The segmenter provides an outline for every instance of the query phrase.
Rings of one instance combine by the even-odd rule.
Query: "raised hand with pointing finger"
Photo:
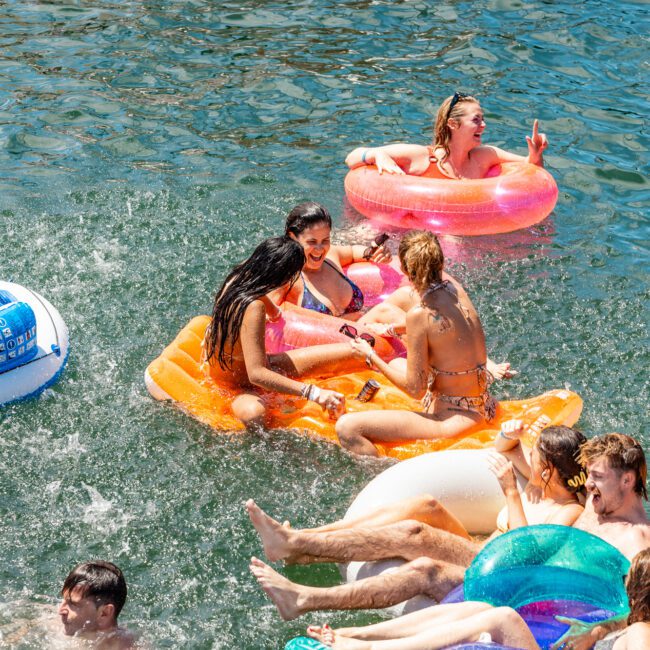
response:
[[[535,118],[531,136],[526,136],[529,151],[528,162],[543,167],[543,151],[548,147],[548,141],[546,135],[543,133],[539,133],[538,128],[538,120]]]

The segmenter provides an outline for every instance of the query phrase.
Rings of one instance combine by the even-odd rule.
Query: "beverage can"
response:
[[[379,390],[380,384],[376,381],[370,378],[364,385],[358,395],[356,399],[362,402],[368,402],[372,400]]]

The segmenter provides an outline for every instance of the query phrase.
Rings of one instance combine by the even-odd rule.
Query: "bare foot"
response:
[[[369,642],[342,636],[337,634],[327,623],[321,627],[317,626],[309,626],[307,629],[308,636],[316,639],[321,643],[336,650],[367,650],[371,647]]]
[[[262,561],[252,556],[250,566],[250,570],[257,580],[262,588],[273,602],[283,620],[291,620],[301,615],[303,611],[300,606],[301,594],[305,588],[288,580]]]
[[[252,523],[259,535],[263,544],[264,552],[268,560],[273,561],[285,560],[290,558],[291,554],[291,550],[288,543],[288,536],[290,529],[268,515],[250,498],[245,505],[247,512]]]

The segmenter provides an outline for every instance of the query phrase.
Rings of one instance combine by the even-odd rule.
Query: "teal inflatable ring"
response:
[[[483,548],[465,574],[465,599],[486,602],[496,606],[509,606],[515,609],[532,602],[560,600],[580,601],[621,615],[629,610],[624,581],[630,566],[629,562],[617,549],[598,537],[572,527],[553,525],[538,525],[518,528],[494,539]]]

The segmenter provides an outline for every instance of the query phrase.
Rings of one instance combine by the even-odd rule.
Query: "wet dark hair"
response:
[[[630,609],[630,613],[627,621],[628,625],[638,622],[650,622],[650,548],[647,548],[636,555],[633,559],[626,581],[626,588]]]
[[[317,224],[323,223],[332,228],[332,219],[327,209],[323,206],[314,202],[305,202],[294,207],[288,215],[286,220],[285,229],[285,235],[293,234],[295,236],[300,235],[304,230]]]
[[[209,363],[216,355],[220,367],[225,370],[232,368],[231,354],[224,350],[229,341],[231,353],[239,336],[245,311],[252,302],[285,285],[294,283],[305,263],[304,249],[294,240],[284,236],[270,238],[259,244],[248,259],[236,266],[226,278],[215,298],[212,314],[212,319],[205,334],[206,358]]]
[[[564,485],[572,493],[584,493],[585,489],[586,475],[585,469],[579,461],[580,449],[587,439],[581,432],[576,429],[565,426],[551,426],[546,428],[541,432],[536,444],[543,464],[548,468],[553,467]]]
[[[124,605],[127,597],[127,585],[122,572],[115,564],[106,561],[96,560],[79,564],[69,573],[64,582],[61,591],[62,596],[77,589],[83,598],[93,598],[97,605],[110,604],[114,605],[116,620]]]

